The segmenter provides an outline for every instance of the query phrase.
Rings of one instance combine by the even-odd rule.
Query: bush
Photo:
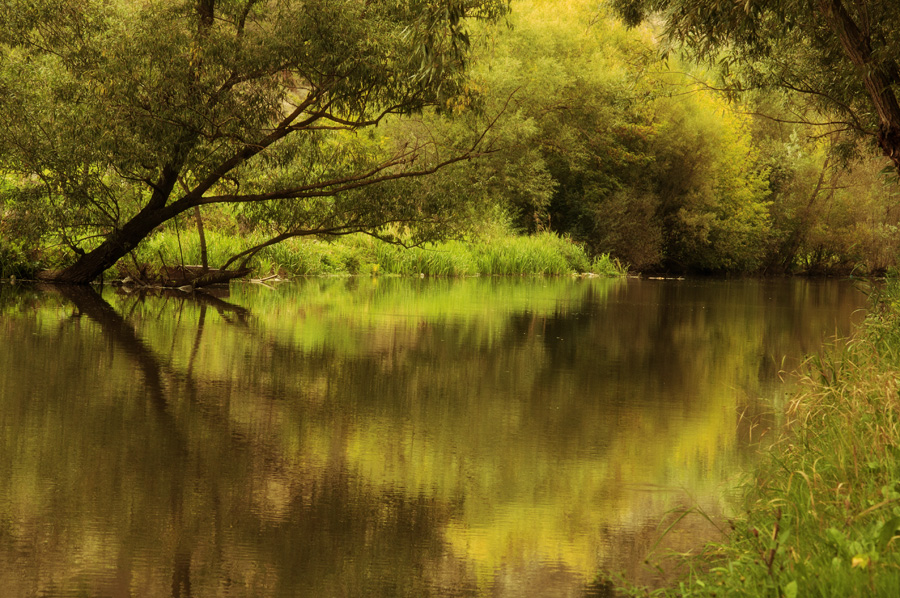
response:
[[[28,254],[20,244],[0,237],[0,278],[8,278],[13,276],[24,279],[33,278],[35,274],[40,268],[37,260],[30,258]]]

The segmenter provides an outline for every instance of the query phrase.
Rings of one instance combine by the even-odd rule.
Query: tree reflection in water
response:
[[[564,280],[528,281],[313,281],[272,291],[234,286],[231,300],[98,294],[88,289],[35,290],[0,287],[0,343],[13,349],[0,355],[0,426],[0,559],[0,584],[12,596],[87,594],[117,596],[475,596],[606,595],[609,586],[594,577],[603,567],[650,579],[640,563],[658,539],[660,518],[673,507],[700,505],[712,512],[749,454],[740,414],[779,391],[775,362],[814,349],[826,332],[842,329],[865,298],[848,285],[753,282],[687,284]],[[697,520],[686,519],[667,542],[687,549],[706,533]]]

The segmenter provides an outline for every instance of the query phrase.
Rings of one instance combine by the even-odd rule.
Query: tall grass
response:
[[[747,483],[745,513],[734,521],[734,530],[725,544],[710,546],[702,556],[692,561],[692,574],[678,586],[655,592],[667,596],[767,596],[788,598],[818,596],[900,596],[900,287],[892,282],[854,340],[809,361],[802,391],[794,398],[788,410],[791,427]]]
[[[590,261],[582,246],[550,232],[532,236],[494,235],[490,238],[468,242],[451,241],[410,248],[389,244],[370,237],[358,235],[339,238],[331,241],[314,239],[292,239],[262,250],[255,259],[257,274],[277,273],[285,276],[320,275],[386,274],[422,276],[527,275],[562,275],[574,273],[591,272],[604,276],[622,276],[625,270],[606,255]],[[200,264],[200,250],[198,236],[166,230],[157,233],[141,246],[134,260],[157,265]],[[221,266],[231,255],[264,239],[253,234],[244,237],[212,230],[206,232],[210,266]]]
[[[520,275],[533,274],[560,275],[574,272],[585,272],[591,267],[584,250],[566,239],[550,233],[542,233],[534,236],[500,238],[494,241],[477,244],[471,249],[478,274]]]
[[[134,257],[138,263],[147,263],[164,266],[189,265],[197,265],[201,263],[201,254],[199,238],[193,231],[177,231],[172,228],[168,228],[152,235],[139,245]],[[209,265],[216,266],[223,264],[228,258],[244,249],[251,242],[256,241],[255,236],[243,237],[212,229],[205,231]]]

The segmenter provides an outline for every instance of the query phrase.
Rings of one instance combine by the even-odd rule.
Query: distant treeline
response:
[[[628,29],[614,12],[592,1],[476,0],[419,3],[402,11],[347,0],[333,5],[297,3],[281,12],[268,2],[252,3],[246,14],[218,4],[214,16],[193,13],[193,5],[91,1],[70,19],[13,2],[0,42],[0,115],[10,126],[0,137],[0,273],[85,283],[114,266],[120,271],[164,267],[185,261],[184,246],[207,238],[209,266],[234,277],[249,269],[296,262],[293,271],[329,269],[304,267],[298,253],[321,248],[298,237],[329,238],[368,233],[400,247],[458,240],[475,255],[502,237],[553,234],[517,244],[520,263],[532,259],[532,247],[562,237],[582,247],[589,261],[605,255],[635,271],[722,273],[881,273],[895,266],[900,248],[897,174],[848,121],[770,89],[736,92],[726,68],[706,69],[663,43],[659,21]],[[421,251],[395,260],[400,271],[416,272],[427,262],[436,272],[483,272],[478,257],[449,261]],[[333,261],[341,261],[345,245],[333,245]],[[290,240],[290,251],[275,249]]]

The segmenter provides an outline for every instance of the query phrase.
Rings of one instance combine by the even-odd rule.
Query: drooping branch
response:
[[[775,88],[805,96],[815,97],[837,108],[837,112],[846,114],[850,120],[818,121],[806,119],[800,114],[797,120],[784,119],[765,113],[750,111],[743,111],[744,114],[761,117],[777,122],[788,124],[799,124],[820,127],[828,127],[841,126],[843,130],[851,129],[861,134],[869,135],[873,132],[865,128],[855,110],[845,103],[822,90],[789,81],[783,77],[779,77],[770,84]],[[693,74],[686,72],[671,71],[672,74],[677,74],[691,79],[694,84],[685,92],[669,94],[673,97],[695,93],[698,87],[701,91],[709,91],[726,94],[739,94],[763,89],[763,85],[745,85],[741,84],[721,86],[714,85]],[[674,84],[680,87],[684,84]]]
[[[750,110],[750,111],[740,110],[740,114],[759,117],[776,123],[785,124],[803,125],[814,127],[825,127],[830,129],[814,138],[826,136],[834,133],[852,130],[858,132],[864,132],[859,129],[852,123],[845,121],[815,121],[804,119],[801,115],[796,119],[778,117],[768,113]]]
[[[353,120],[342,118],[329,112],[334,99],[329,100],[321,107],[313,111],[307,111],[317,102],[326,97],[333,83],[312,92],[266,136],[252,143],[247,143],[236,153],[224,161],[204,178],[204,179],[181,199],[196,205],[210,202],[205,199],[196,201],[232,171],[266,150],[289,135],[305,131],[328,130],[352,130],[379,125],[388,115],[399,113],[409,107],[408,103],[389,106],[370,118]],[[313,124],[320,120],[337,123],[339,127],[324,127]]]
[[[775,84],[780,88],[800,94],[804,95],[817,97],[837,107],[839,111],[849,116],[853,120],[845,123],[858,132],[864,134],[871,134],[871,130],[867,129],[860,120],[858,115],[855,110],[844,102],[840,101],[832,95],[820,90],[815,89],[808,85],[802,86],[790,82],[782,78]]]
[[[343,236],[360,232],[362,231],[357,227],[347,225],[343,226],[323,227],[308,229],[296,229],[289,232],[282,233],[264,242],[242,251],[228,259],[222,267],[222,270],[226,270],[234,263],[243,258],[238,270],[246,269],[250,259],[254,257],[262,250],[292,238],[307,236]]]
[[[327,227],[303,228],[297,228],[279,234],[261,243],[242,251],[228,259],[221,269],[226,270],[234,263],[241,260],[238,270],[247,270],[249,261],[265,248],[273,246],[292,238],[306,237],[311,236],[338,237],[356,234],[365,234],[390,244],[397,245],[407,248],[417,246],[421,243],[410,244],[398,239],[389,238],[383,235],[379,235],[376,230],[391,224],[409,224],[422,223],[424,219],[402,218],[389,218],[377,222],[345,224]]]
[[[279,190],[267,193],[241,195],[237,194],[198,197],[199,189],[206,187],[212,175],[182,198],[170,206],[175,215],[195,206],[222,203],[253,203],[284,199],[295,199],[325,197],[371,185],[401,179],[430,175],[452,164],[482,157],[500,151],[494,148],[479,149],[490,131],[495,127],[500,117],[506,112],[515,92],[509,95],[501,108],[481,131],[472,144],[460,153],[427,167],[399,172],[386,172],[393,168],[413,163],[425,146],[417,146],[399,153],[366,171],[342,177]],[[378,118],[387,115],[386,110]],[[209,188],[215,183],[209,182]]]
[[[447,166],[463,161],[487,155],[497,150],[488,150],[481,152],[472,152],[450,158],[426,168],[378,175],[390,168],[403,162],[390,161],[377,166],[366,172],[350,176],[267,193],[243,195],[226,195],[203,197],[191,205],[202,205],[222,203],[253,203],[284,199],[301,199],[332,196],[341,193],[384,182],[430,175]],[[178,201],[173,207],[182,202]]]

